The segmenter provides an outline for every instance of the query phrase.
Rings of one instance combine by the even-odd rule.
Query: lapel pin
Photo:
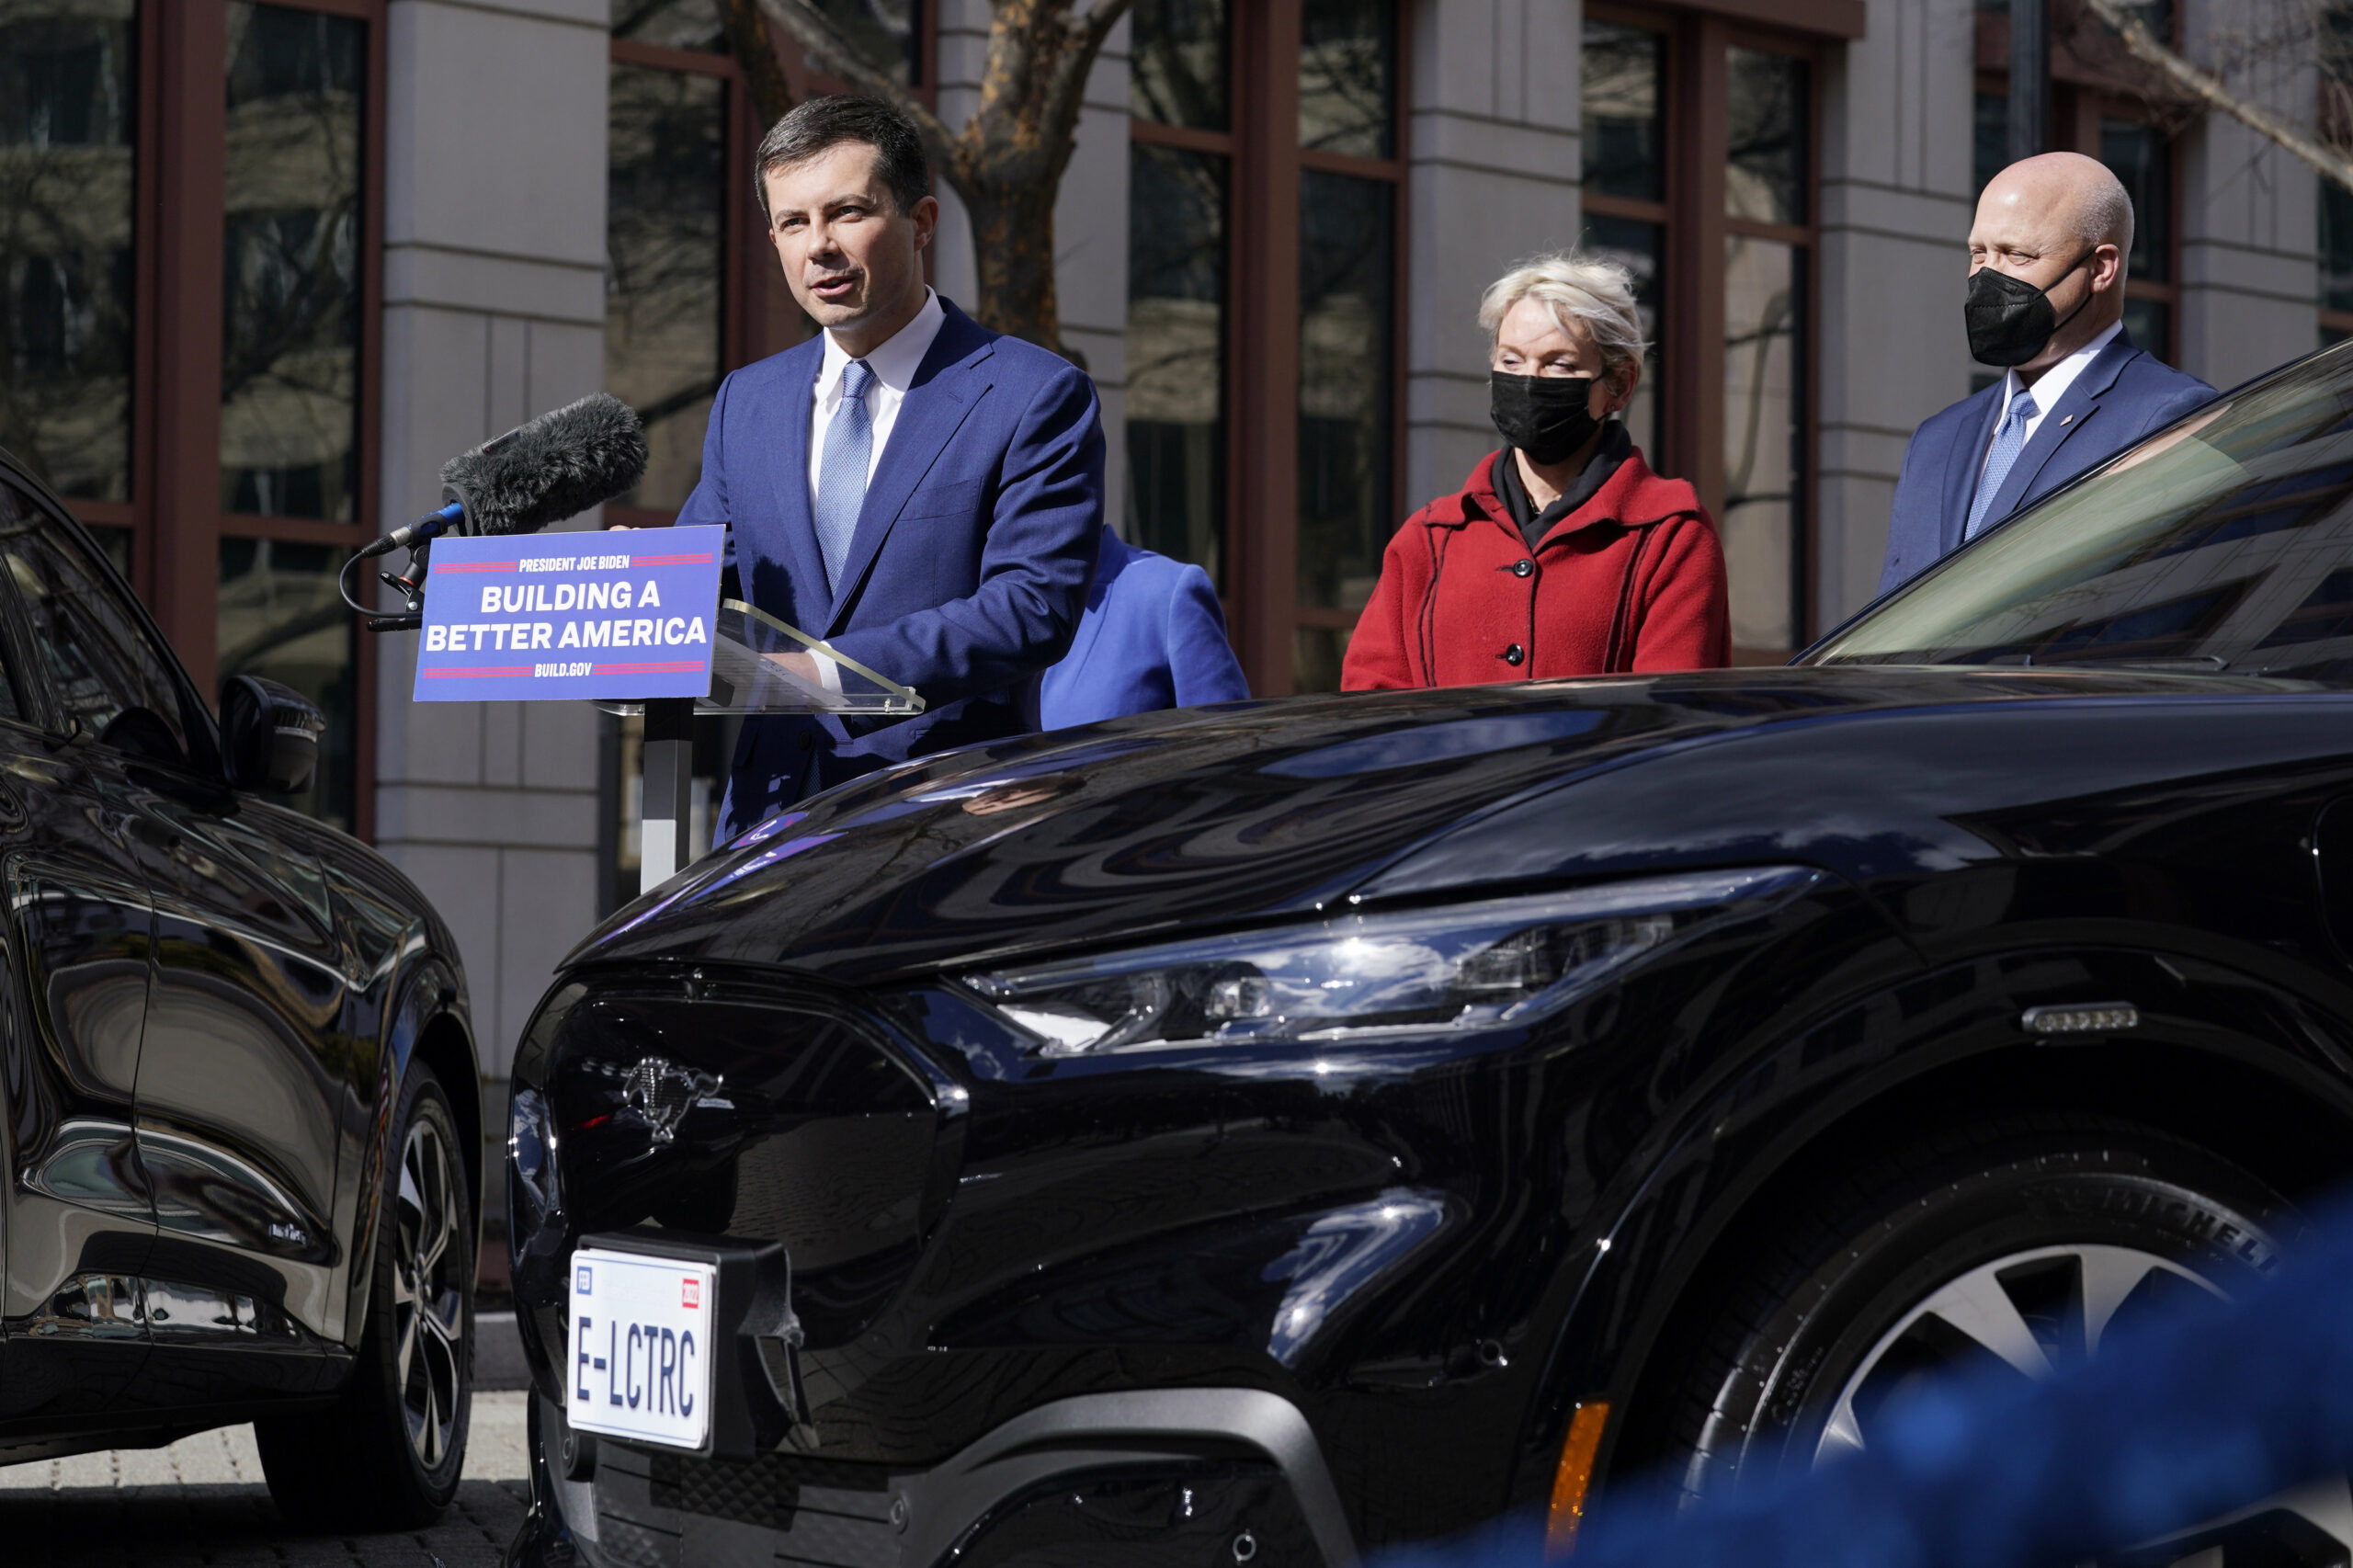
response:
[[[2070,424],[2075,416],[2072,414],[2062,417],[2059,423],[2063,426]]]

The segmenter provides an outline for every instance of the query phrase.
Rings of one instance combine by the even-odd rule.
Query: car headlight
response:
[[[964,975],[961,983],[1036,1042],[1037,1054],[1053,1057],[1209,1044],[1369,1038],[1529,1023],[1590,992],[1639,960],[1714,926],[1757,915],[1796,897],[1819,879],[1811,869],[1787,867],[1664,876],[1556,892],[1399,913],[1342,916],[1313,925],[1174,943],[1091,958]]]

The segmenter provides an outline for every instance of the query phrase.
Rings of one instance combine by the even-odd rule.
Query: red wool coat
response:
[[[1494,488],[1494,453],[1478,464],[1460,493],[1436,500],[1408,519],[1388,545],[1379,580],[1347,647],[1341,684],[1347,690],[1429,687],[1723,666],[1730,659],[1728,597],[1723,555],[1712,523],[1688,483],[1654,476],[1636,449],[1593,497],[1551,530],[1532,552]]]

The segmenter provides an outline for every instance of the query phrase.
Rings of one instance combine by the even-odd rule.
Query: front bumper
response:
[[[605,1440],[585,1480],[564,1480],[559,1460],[561,1415],[537,1396],[531,1408],[532,1508],[507,1560],[511,1568],[708,1568],[806,1563],[835,1568],[932,1568],[953,1555],[959,1568],[1043,1568],[1043,1564],[1138,1565],[1271,1563],[1354,1568],[1358,1557],[1337,1493],[1308,1422],[1288,1400],[1261,1390],[1206,1388],[1084,1395],[1046,1403],[1000,1426],[937,1465],[919,1471],[779,1454],[736,1462]]]

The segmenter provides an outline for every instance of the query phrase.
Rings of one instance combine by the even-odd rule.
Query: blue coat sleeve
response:
[[[1172,675],[1175,706],[1183,708],[1249,698],[1248,682],[1232,648],[1214,586],[1201,567],[1188,564],[1180,572],[1166,608],[1163,641]]]
[[[1924,439],[1925,425],[1907,443],[1891,509],[1887,548],[1877,594],[1884,595],[1932,563],[1936,558],[1936,516],[1942,498],[1932,492],[1942,477],[1941,465],[1932,461],[1924,449],[1935,443]],[[1924,525],[1930,535],[1925,542],[1916,537]]]
[[[2142,426],[2136,440],[2161,430],[2212,402],[2218,394],[2201,382],[2179,389],[2157,403]]]
[[[728,498],[723,456],[723,436],[729,394],[733,379],[732,375],[721,381],[707,423],[699,482],[675,520],[680,526],[717,524],[728,526],[722,568],[735,565],[735,538]]]
[[[1046,668],[1066,653],[1079,619],[1095,563],[1103,505],[1105,447],[1093,383],[1074,367],[1059,363],[1037,386],[1008,443],[993,517],[989,518],[976,593],[881,625],[847,631],[830,640],[842,653],[919,691],[931,708],[1008,687]]]

